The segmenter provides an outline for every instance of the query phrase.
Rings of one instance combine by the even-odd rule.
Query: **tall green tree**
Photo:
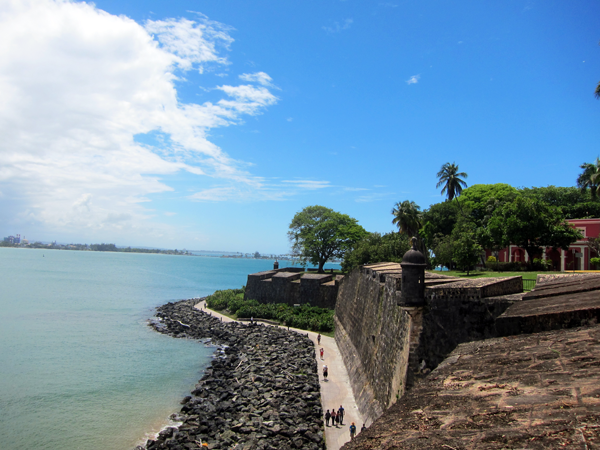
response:
[[[506,204],[501,208],[496,210],[488,222],[487,227],[494,240],[504,246],[514,244],[526,250],[530,265],[534,258],[541,253],[544,247],[568,249],[570,244],[582,237],[581,233],[572,227],[565,221],[560,208],[550,206],[536,198],[517,196],[514,201]]]
[[[394,217],[392,221],[398,228],[400,233],[407,234],[409,238],[417,235],[422,223],[422,213],[419,206],[413,201],[406,200],[402,202],[397,202],[391,212]]]
[[[453,251],[453,259],[456,263],[458,267],[467,272],[468,276],[471,267],[479,262],[482,252],[482,248],[477,241],[476,233],[474,225],[468,219],[461,219],[457,224],[452,233]]]
[[[307,207],[295,215],[289,227],[288,237],[292,245],[292,253],[300,258],[304,262],[309,262],[318,266],[319,273],[323,273],[323,266],[330,258],[343,258],[346,252],[367,235],[363,227],[359,225],[356,219],[322,206],[316,205]]]
[[[422,213],[423,228],[428,227],[427,233],[432,236],[437,234],[450,235],[458,219],[459,213],[459,208],[457,203],[444,201],[439,203],[433,204],[426,210]]]
[[[437,234],[433,239],[432,249],[434,254],[434,265],[441,265],[451,269],[454,256],[454,243],[451,236],[447,235]]]
[[[370,233],[354,246],[352,250],[346,252],[342,264],[342,271],[348,272],[358,266],[371,263],[384,262],[401,262],[404,254],[411,248],[408,235],[394,232],[392,232],[382,235],[378,233]]]
[[[592,198],[595,199],[597,198],[597,190],[600,183],[600,158],[597,157],[595,163],[583,163],[580,167],[584,171],[577,177],[577,185],[584,193],[589,187]]]
[[[467,187],[467,183],[462,179],[469,176],[464,172],[459,172],[459,167],[454,163],[450,164],[449,162],[443,165],[437,175],[439,181],[436,186],[437,187],[443,186],[441,193],[447,195],[447,199],[451,201],[462,193],[463,187]]]

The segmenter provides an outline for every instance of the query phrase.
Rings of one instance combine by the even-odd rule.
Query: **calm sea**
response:
[[[169,301],[208,295],[218,289],[237,288],[245,284],[247,274],[272,268],[273,261],[225,258],[0,248],[0,448],[5,450],[28,449],[119,449],[130,450],[168,424],[168,415],[179,410],[179,400],[188,393],[210,361],[212,350],[196,342],[170,338],[152,331],[147,325],[154,308]]]

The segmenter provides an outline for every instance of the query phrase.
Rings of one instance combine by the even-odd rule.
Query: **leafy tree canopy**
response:
[[[580,232],[567,224],[559,207],[550,206],[538,199],[524,196],[518,196],[511,202],[496,210],[488,223],[488,228],[493,236],[497,237],[498,243],[503,246],[514,244],[526,250],[531,263],[535,256],[541,253],[543,247],[549,247],[566,249],[581,236]]]
[[[459,207],[457,203],[453,202],[443,202],[432,205],[422,213],[422,220],[425,227],[430,223],[430,230],[428,231],[432,236],[436,234],[450,235],[456,223],[459,211]]]
[[[523,195],[536,198],[551,206],[563,207],[578,203],[589,202],[591,199],[589,193],[583,192],[575,187],[559,187],[551,185],[546,187],[541,187],[521,188],[520,191]]]
[[[464,208],[469,210],[471,216],[476,223],[483,221],[487,215],[490,215],[497,206],[506,202],[512,201],[520,193],[517,189],[507,184],[501,183],[495,184],[479,184],[471,186],[463,190],[461,196],[461,203]]]
[[[358,266],[371,263],[384,262],[401,262],[403,255],[410,249],[409,238],[408,234],[403,234],[392,232],[382,235],[379,233],[369,233],[366,237],[356,244],[355,248],[345,254],[342,264],[342,271],[348,272]]]
[[[343,258],[346,251],[351,250],[355,244],[368,234],[358,223],[356,219],[322,206],[316,205],[307,207],[295,215],[289,227],[288,236],[292,244],[292,252],[300,257],[304,262],[309,261],[313,264],[318,265],[318,271],[322,273],[324,264],[331,258]]]
[[[591,194],[587,190],[583,191],[575,187],[564,187],[549,186],[543,187],[522,188],[520,191],[525,196],[537,198],[549,205],[559,207],[562,209],[565,219],[574,219],[583,218],[600,217],[600,202],[593,201]]]

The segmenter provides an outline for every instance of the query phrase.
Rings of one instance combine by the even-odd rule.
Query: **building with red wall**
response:
[[[590,237],[596,238],[600,236],[600,218],[592,219],[573,219],[568,221],[573,227],[578,229],[583,233],[583,238],[570,245],[568,250],[545,248],[541,254],[535,257],[552,261],[552,266],[551,270],[559,271],[580,270],[590,270],[590,258],[599,256],[588,248],[587,242]],[[511,245],[508,247],[500,250],[497,256],[499,262],[513,262],[528,263],[528,256],[525,250],[515,245]],[[486,250],[486,259],[493,254],[490,250]]]

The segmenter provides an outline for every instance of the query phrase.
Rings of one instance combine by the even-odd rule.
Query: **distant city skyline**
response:
[[[444,199],[436,185],[436,174],[444,163],[455,163],[468,174],[467,185],[503,182],[517,187],[574,186],[581,165],[598,157],[600,103],[593,95],[600,76],[599,2],[578,1],[439,2],[360,2],[355,0],[287,1],[98,0],[93,3],[64,0],[6,0],[0,4],[0,91],[0,235],[35,236],[40,241],[105,242],[138,247],[181,248],[285,254],[291,251],[286,233],[294,214],[306,206],[319,204],[354,217],[368,232],[393,232],[391,209],[398,202],[413,200],[423,209]]]

